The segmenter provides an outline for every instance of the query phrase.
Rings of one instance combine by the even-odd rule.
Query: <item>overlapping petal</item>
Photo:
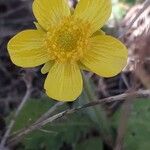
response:
[[[44,74],[48,73],[52,67],[54,65],[55,61],[47,61],[49,62],[45,63],[41,70],[41,73]]]
[[[100,35],[105,35],[105,32],[102,30],[98,30],[92,34],[92,37]]]
[[[11,39],[8,44],[8,51],[10,55],[11,59],[13,62],[15,64],[22,67],[34,67],[42,64],[50,60],[47,54],[46,49],[44,46],[44,42],[43,41],[46,34],[45,33],[45,32],[37,30],[27,30],[22,32],[21,32]]]
[[[81,61],[84,65],[92,71],[101,76],[106,77],[111,77],[116,75],[125,67],[127,60],[127,50],[125,46],[118,40],[110,36],[102,35],[98,36],[96,36],[91,38],[90,44],[90,48],[87,52],[84,57]]]
[[[77,4],[77,8],[75,10],[74,15],[75,17],[83,20],[90,23],[92,28],[91,30],[92,30],[91,32],[93,33],[102,27],[106,22],[110,16],[111,12],[111,6],[112,8],[111,0],[80,0],[78,6]]]
[[[49,27],[57,24],[62,18],[70,15],[70,10],[69,6],[66,1],[67,0],[34,0],[33,7],[33,11],[36,18],[41,26],[46,30],[48,30]]]
[[[50,69],[49,73],[45,82],[45,86],[44,86],[46,90],[47,95],[52,98],[61,101],[72,101],[76,99],[81,93],[83,84],[82,77],[80,70],[77,64],[61,64],[55,63],[53,67]]]

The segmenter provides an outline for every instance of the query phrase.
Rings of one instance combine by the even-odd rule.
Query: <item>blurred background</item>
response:
[[[126,102],[118,101],[110,103],[105,103],[100,106],[95,106],[62,118],[35,131],[28,135],[16,144],[10,149],[19,150],[94,150],[113,150],[115,146],[113,145],[119,145],[121,148],[117,150],[150,150],[150,99],[142,99],[134,101],[134,97],[130,97]],[[43,89],[43,85],[46,75],[42,75],[40,72],[41,67],[27,69],[19,68],[12,63],[7,52],[7,44],[10,38],[22,30],[27,29],[36,28],[33,23],[35,19],[32,12],[32,0],[0,0],[0,139],[2,138],[11,119],[14,112],[22,100],[27,90],[26,85],[31,84],[31,95],[17,119],[14,127],[12,133],[32,123],[52,106],[56,103],[45,95]],[[144,0],[112,0],[113,6],[112,14],[107,24],[103,29],[106,33],[119,38],[128,48],[129,55],[128,64],[121,74],[115,77],[107,79],[103,78],[91,73],[85,72],[90,88],[95,99],[101,99],[131,91],[136,91],[140,89],[150,89],[150,23],[150,6],[140,13],[137,19],[129,29],[128,27],[133,20],[144,6]],[[82,105],[91,101],[86,88],[76,102],[68,103],[60,107],[59,110],[67,109]],[[77,1],[70,0],[69,3],[72,7],[75,7]]]

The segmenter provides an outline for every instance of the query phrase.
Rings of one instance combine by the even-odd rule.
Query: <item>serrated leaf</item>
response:
[[[23,141],[22,141],[25,146],[25,150],[40,150],[44,149],[49,150],[49,149],[54,150],[59,150],[62,146],[64,142],[70,144],[68,145],[72,146],[78,142],[81,136],[83,136],[93,128],[96,128],[96,126],[89,117],[84,114],[80,113],[76,113],[76,114],[71,115],[64,118],[53,123],[48,124],[43,128],[33,132],[25,137]],[[29,100],[21,112],[19,116],[16,121],[16,123],[14,129],[15,131],[28,125],[35,121],[35,120],[45,112],[52,106],[54,105],[54,101],[52,101],[45,99],[37,100],[31,99],[33,100]]]

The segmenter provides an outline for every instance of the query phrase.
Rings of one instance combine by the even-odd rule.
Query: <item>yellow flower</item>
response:
[[[26,30],[18,34],[9,41],[8,46],[8,50],[12,61],[15,64],[22,67],[33,67],[46,63],[42,69],[42,73],[48,73],[47,79],[46,79],[44,87],[48,96],[57,100],[62,101],[73,101],[81,94],[83,86],[82,76],[80,70],[83,69],[92,71],[97,74],[103,77],[111,77],[117,75],[123,69],[126,64],[127,58],[127,50],[125,46],[118,40],[110,36],[106,35],[101,31],[98,31],[104,24],[108,19],[111,13],[111,0],[80,0],[76,8],[72,14],[66,0],[34,0],[33,7],[33,11],[38,23],[36,23],[37,29],[33,30]]]

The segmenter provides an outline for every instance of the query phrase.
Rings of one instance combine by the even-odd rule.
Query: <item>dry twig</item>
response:
[[[129,97],[133,96],[136,97],[140,97],[138,98],[143,97],[141,98],[146,97],[150,97],[150,90],[138,90],[140,91],[130,93],[126,93],[115,96],[110,97],[95,101],[93,101],[84,105],[74,108],[70,109],[68,109],[52,116],[42,121],[35,124],[34,122],[31,126],[30,126],[27,128],[25,128],[21,130],[16,134],[12,136],[8,139],[7,144],[10,146],[15,144],[19,141],[26,135],[37,129],[41,128],[42,127],[48,123],[50,123],[56,120],[65,116],[76,112],[89,107],[101,104],[102,103],[108,103],[116,101],[123,101]]]
[[[119,38],[120,39],[121,39],[125,36],[126,32],[128,32],[130,30],[134,23],[139,17],[150,5],[150,0],[146,0],[144,3],[144,5],[142,9],[140,10],[139,11],[135,17],[131,22],[125,29],[124,31]]]
[[[56,103],[53,107],[52,107],[44,114],[35,122],[35,124],[39,123],[43,121],[45,120],[43,119],[47,119],[58,107],[63,105],[65,103],[61,102]]]

